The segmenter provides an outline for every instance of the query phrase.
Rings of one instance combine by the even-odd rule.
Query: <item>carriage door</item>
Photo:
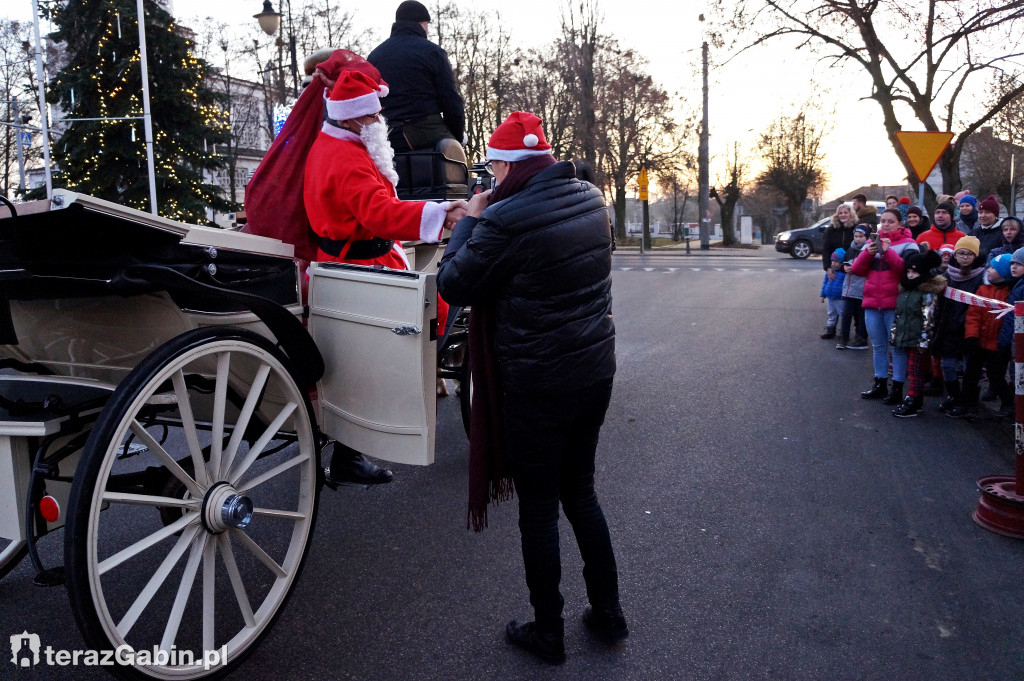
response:
[[[433,463],[436,411],[437,300],[435,275],[408,271],[383,270],[339,263],[313,263],[310,268],[309,303],[309,330],[324,358],[326,371],[318,387],[318,420],[323,433],[369,456],[397,463],[424,465]]]

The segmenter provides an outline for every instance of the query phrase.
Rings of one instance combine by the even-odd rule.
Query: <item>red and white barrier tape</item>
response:
[[[1014,307],[1012,304],[997,300],[984,297],[971,293],[953,288],[947,287],[944,292],[945,297],[960,303],[986,308],[999,319],[1005,315],[1013,311]]]

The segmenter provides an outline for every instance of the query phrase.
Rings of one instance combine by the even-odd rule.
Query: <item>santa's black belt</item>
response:
[[[316,235],[316,240],[320,249],[324,252],[334,257],[340,256],[346,244],[351,243],[351,246],[347,252],[345,258],[351,260],[368,260],[380,257],[392,250],[394,241],[375,237],[367,240],[336,240],[324,236]]]

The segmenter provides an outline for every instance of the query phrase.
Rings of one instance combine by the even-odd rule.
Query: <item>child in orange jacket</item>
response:
[[[1010,358],[1008,348],[999,349],[998,339],[1003,320],[985,308],[978,306],[969,306],[966,314],[964,337],[965,372],[960,404],[947,412],[948,416],[955,418],[970,417],[976,414],[979,392],[979,382],[984,368],[989,380],[990,386],[1002,402],[1001,414],[1013,407],[1013,392],[1005,377]],[[1010,271],[1011,255],[1007,253],[998,256],[991,261],[985,275],[986,282],[978,288],[977,295],[1001,301],[1007,300],[1013,284]]]

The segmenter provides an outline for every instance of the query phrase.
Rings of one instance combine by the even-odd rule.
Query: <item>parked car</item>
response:
[[[828,227],[831,217],[820,220],[809,227],[796,230],[789,230],[781,232],[776,236],[775,245],[775,251],[789,254],[795,259],[806,259],[813,253],[821,253],[823,248],[823,238],[824,230]]]
[[[805,259],[814,254],[820,254],[823,249],[823,237],[824,231],[828,226],[832,216],[820,220],[805,228],[780,232],[776,237],[775,246],[776,251],[789,254],[795,259]],[[885,209],[885,203],[881,201],[868,200],[867,205],[874,206],[879,214]]]

